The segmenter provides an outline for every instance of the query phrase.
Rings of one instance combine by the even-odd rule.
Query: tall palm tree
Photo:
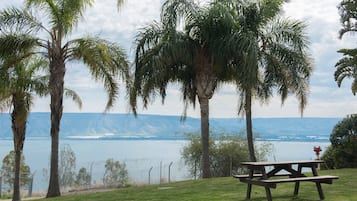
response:
[[[93,0],[25,0],[27,9],[23,10],[15,8],[10,8],[6,9],[0,13],[0,29],[26,29],[35,39],[37,43],[38,51],[48,59],[50,72],[49,84],[51,100],[50,106],[51,112],[51,160],[50,179],[47,197],[60,196],[60,189],[58,177],[58,152],[60,125],[63,110],[64,78],[66,70],[66,63],[73,60],[81,61],[88,67],[91,74],[94,79],[103,83],[105,89],[108,94],[108,100],[105,107],[105,111],[109,110],[113,105],[118,93],[119,87],[118,79],[119,75],[126,83],[128,87],[130,84],[129,68],[124,51],[116,44],[97,37],[85,37],[70,40],[70,35],[82,16],[85,9],[93,4]],[[42,22],[32,15],[31,11],[44,12],[48,18],[48,21]],[[118,5],[124,1],[120,0]]]
[[[32,51],[33,46],[27,44],[33,44],[27,39],[32,39],[25,35],[21,35],[12,33],[8,34],[1,33],[0,38],[0,44],[4,44],[5,42],[15,44],[26,44],[15,46],[10,49],[6,49],[0,46],[0,73],[1,77],[0,84],[0,111],[2,111],[6,108],[12,108],[12,114],[11,114],[15,156],[15,174],[13,189],[13,196],[12,200],[16,201],[20,200],[20,167],[26,131],[26,125],[32,102],[32,100],[35,95],[44,96],[49,94],[48,81],[48,73],[43,74],[48,64],[44,59],[36,58],[28,53]],[[81,101],[76,93],[66,88],[66,95],[70,95],[75,102],[81,106]],[[41,76],[38,72],[42,73]]]
[[[134,112],[136,112],[137,106],[137,97],[141,97],[145,108],[148,104],[156,95],[160,95],[164,102],[166,94],[166,90],[169,83],[175,83],[181,85],[181,89],[184,106],[184,115],[185,117],[187,107],[191,104],[195,107],[197,97],[200,107],[201,123],[202,161],[201,165],[203,178],[210,178],[209,146],[209,102],[219,84],[233,79],[230,67],[227,63],[227,56],[224,48],[228,49],[227,44],[231,45],[228,41],[228,36],[238,28],[234,23],[233,17],[229,9],[223,2],[215,1],[205,6],[201,6],[192,0],[166,0],[162,7],[160,22],[155,22],[142,29],[137,36],[136,45],[135,70],[135,75],[133,87],[130,100]]]
[[[311,62],[307,53],[308,44],[309,44],[305,31],[306,27],[303,22],[289,19],[284,19],[280,16],[283,0],[278,0],[272,1],[260,0],[256,2],[250,2],[238,7],[237,7],[240,29],[239,36],[241,43],[241,49],[235,58],[237,65],[242,66],[236,73],[237,82],[236,83],[240,93],[240,100],[239,113],[245,113],[247,137],[250,156],[250,161],[256,161],[255,152],[253,142],[252,115],[252,102],[255,98],[264,102],[269,98],[275,94],[280,95],[283,103],[290,93],[295,93],[300,102],[299,105],[301,114],[306,104],[309,80],[312,70]]]

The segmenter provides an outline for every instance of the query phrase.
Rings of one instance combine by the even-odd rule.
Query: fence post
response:
[[[2,177],[0,175],[0,200],[2,196]]]
[[[159,184],[161,184],[162,176],[162,161],[160,161],[160,175]]]
[[[168,172],[168,183],[170,183],[170,177],[171,171],[171,167],[173,163],[172,161],[169,165]]]
[[[232,176],[233,168],[233,160],[231,155],[230,160],[230,176]]]
[[[32,175],[31,179],[30,180],[28,192],[28,197],[32,197],[33,185],[34,176]]]
[[[197,161],[195,161],[194,170],[194,178],[196,181],[197,177]]]
[[[151,176],[151,172],[153,168],[152,166],[149,170],[148,175],[148,182],[150,185],[150,181],[151,177],[149,176]]]

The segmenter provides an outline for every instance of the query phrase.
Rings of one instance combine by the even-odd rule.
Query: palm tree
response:
[[[48,81],[48,73],[44,74],[47,64],[45,60],[35,57],[28,53],[32,51],[31,41],[26,41],[30,38],[23,34],[17,35],[13,33],[7,34],[0,34],[0,44],[4,44],[5,42],[15,44],[28,44],[15,46],[11,49],[0,48],[0,59],[1,57],[0,70],[1,79],[0,84],[0,108],[2,112],[6,108],[12,108],[12,114],[11,114],[15,156],[15,174],[13,194],[13,201],[17,201],[20,200],[20,167],[26,131],[26,125],[32,102],[32,100],[35,95],[44,96],[49,94]],[[81,108],[81,101],[76,93],[72,90],[66,89],[66,95],[70,95]],[[39,70],[43,75],[38,74]]]
[[[130,83],[129,67],[124,51],[116,44],[97,37],[86,37],[70,40],[70,35],[82,16],[85,9],[93,4],[93,0],[25,0],[27,9],[23,10],[15,8],[10,8],[6,9],[0,13],[0,29],[26,29],[34,38],[37,44],[38,49],[35,53],[39,53],[45,56],[48,60],[50,73],[49,84],[51,100],[50,106],[51,112],[51,160],[50,179],[47,197],[60,196],[60,189],[58,177],[58,153],[60,122],[63,110],[64,78],[66,70],[66,63],[73,60],[81,61],[88,67],[91,74],[95,80],[103,82],[105,90],[108,94],[108,100],[104,110],[107,111],[112,107],[117,96],[119,88],[119,84],[117,79],[119,74],[129,87]],[[48,18],[48,23],[41,21],[31,14],[31,10],[39,12],[44,12]],[[124,1],[120,0],[118,5]]]
[[[352,49],[340,49],[338,52],[343,54],[343,58],[341,58],[335,65],[336,69],[334,74],[335,80],[340,88],[344,78],[352,78],[353,80],[351,88],[353,95],[355,95],[357,91],[357,48]],[[342,0],[338,7],[341,18],[340,19],[342,27],[339,33],[339,37],[341,40],[345,33],[351,32],[353,33],[357,32],[357,27],[355,22],[357,18],[356,14],[357,8],[356,6],[357,2],[348,0]]]
[[[47,83],[43,77],[36,77],[35,74],[37,68],[41,67],[42,63],[39,61],[34,61],[30,64],[29,61],[22,61],[17,63],[7,70],[8,74],[2,76],[0,94],[0,100],[1,108],[3,109],[12,107],[12,114],[11,114],[15,156],[15,174],[13,189],[13,196],[12,200],[16,201],[20,200],[20,166],[26,130],[26,123],[33,97],[36,93],[40,96],[45,96]],[[1,66],[3,72],[5,66]]]
[[[312,67],[307,52],[308,45],[309,43],[305,34],[306,27],[303,22],[281,18],[280,14],[283,1],[269,1],[262,0],[245,4],[237,8],[239,16],[240,31],[239,36],[241,43],[241,49],[235,58],[237,65],[241,66],[240,70],[236,72],[237,86],[240,92],[240,100],[239,113],[245,113],[247,137],[250,156],[250,161],[256,161],[255,152],[253,142],[252,117],[252,102],[254,98],[264,101],[275,94],[280,95],[283,103],[290,93],[295,93],[300,102],[299,105],[301,114],[306,104],[306,100],[308,91],[309,79],[312,71]]]
[[[209,102],[219,84],[233,79],[230,67],[227,63],[227,55],[230,34],[239,28],[235,25],[230,7],[226,6],[222,1],[215,1],[205,6],[201,6],[192,0],[167,0],[162,7],[160,22],[155,22],[142,29],[137,36],[136,44],[135,73],[133,88],[130,99],[131,105],[135,114],[137,107],[137,97],[142,97],[144,108],[147,108],[148,103],[159,94],[164,102],[166,94],[166,90],[169,83],[173,83],[181,85],[181,89],[184,106],[184,115],[185,117],[187,107],[191,104],[195,107],[197,97],[200,107],[201,123],[202,161],[201,165],[203,178],[210,178],[209,146]]]

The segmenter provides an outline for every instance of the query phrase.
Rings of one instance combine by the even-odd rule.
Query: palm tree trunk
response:
[[[27,116],[28,114],[23,96],[19,94],[14,94],[13,97],[13,107],[14,105],[13,111],[11,115],[12,119],[12,128],[14,143],[15,157],[15,161],[14,174],[15,174],[13,186],[13,196],[12,201],[19,201],[21,200],[20,193],[20,177],[21,171],[20,173],[21,158],[25,136],[26,128]]]
[[[59,144],[59,140],[60,122],[62,117],[63,107],[64,78],[65,72],[65,67],[64,60],[60,58],[55,60],[51,62],[50,67],[50,88],[51,102],[50,106],[51,110],[51,157],[50,178],[48,191],[46,197],[55,197],[61,195],[60,190],[59,179],[58,164]]]
[[[202,177],[205,178],[210,178],[211,176],[210,169],[209,150],[209,99],[207,98],[199,98],[200,105],[201,119],[201,134],[202,154]]]
[[[252,104],[252,98],[251,91],[249,90],[247,90],[245,98],[245,107],[246,121],[246,125],[247,137],[249,153],[250,161],[256,162],[256,159],[254,147],[253,135],[252,126],[252,108],[251,110]]]
[[[20,195],[20,171],[21,157],[21,153],[23,153],[19,150],[16,150],[15,153],[15,173],[13,189],[13,196],[12,201],[19,201],[21,200]]]

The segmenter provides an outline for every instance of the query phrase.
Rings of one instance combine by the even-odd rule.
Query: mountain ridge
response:
[[[154,115],[150,114],[141,114],[136,117],[132,114],[94,113],[64,113],[62,117],[60,135],[61,138],[77,139],[184,139],[186,133],[199,133],[200,129],[200,118],[187,117],[185,121],[181,121],[181,116]],[[328,141],[329,136],[335,124],[343,118],[325,118],[315,117],[299,118],[290,117],[286,118],[253,118],[253,130],[259,136],[258,139],[267,140],[299,140],[306,141],[317,140]],[[30,114],[27,125],[27,137],[50,137],[50,113],[35,112]],[[222,133],[231,134],[235,134],[244,131],[245,125],[245,120],[241,118],[210,118],[210,128],[213,135],[218,135]],[[0,114],[0,139],[12,139],[10,114]]]

